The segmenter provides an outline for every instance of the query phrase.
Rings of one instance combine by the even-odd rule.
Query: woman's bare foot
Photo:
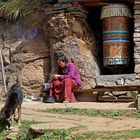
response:
[[[67,100],[66,96],[63,102],[64,103],[69,103],[68,98]]]
[[[63,103],[69,103],[69,101],[68,100],[64,100]]]

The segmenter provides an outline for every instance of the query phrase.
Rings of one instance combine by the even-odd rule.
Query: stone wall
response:
[[[5,46],[2,52],[3,54],[5,73],[8,90],[12,84],[18,80],[21,84],[24,90],[25,94],[33,95],[40,92],[40,88],[43,83],[48,81],[49,77],[51,73],[55,73],[57,69],[54,60],[54,55],[61,53],[65,54],[69,59],[73,59],[76,66],[82,78],[83,83],[82,88],[90,88],[96,85],[95,77],[100,73],[98,66],[97,59],[98,49],[96,49],[96,40],[94,36],[91,32],[86,20],[87,16],[87,12],[81,7],[74,8],[71,4],[65,5],[64,3],[64,7],[56,4],[52,6],[48,6],[45,11],[45,13],[41,13],[36,16],[36,12],[33,17],[30,16],[21,22],[7,23],[1,19],[0,26],[0,31],[4,34]],[[2,76],[0,82],[0,92],[3,92],[3,87]],[[2,45],[1,41],[0,45]]]
[[[38,26],[31,24],[31,22],[24,24],[25,22],[20,23],[22,22],[8,23],[7,22],[1,20],[0,23],[0,29],[4,36],[4,47],[2,51],[4,61],[4,65],[6,80],[8,90],[9,89],[13,83],[17,82],[18,80],[20,82],[23,88],[25,94],[29,94],[30,95],[35,94],[40,92],[40,85],[46,81],[49,76],[48,75],[50,71],[50,60],[49,49],[46,44],[42,32]],[[0,76],[1,85],[0,92],[1,94],[3,91],[3,86],[2,77]],[[0,47],[2,47],[2,42],[0,42]],[[1,73],[0,71],[0,75],[2,75]]]
[[[94,36],[90,31],[91,30],[88,25],[86,20],[87,16],[87,12],[83,10],[82,6],[76,7],[71,7],[73,6],[68,4],[66,5],[58,5],[58,7],[53,8],[47,11],[46,10],[46,15],[44,27],[44,32],[46,35],[47,45],[48,43],[50,48],[51,62],[51,73],[55,73],[56,72],[55,57],[56,54],[64,54],[68,57],[69,61],[70,59],[74,60],[75,65],[76,65],[79,72],[83,81],[82,88],[90,88],[95,86],[96,84],[95,77],[99,75],[100,72],[98,67],[97,58],[98,50],[96,44],[96,40]]]
[[[66,55],[69,59],[73,59],[76,66],[82,78],[83,83],[82,88],[90,88],[98,85],[139,84],[140,80],[139,76],[140,74],[140,10],[140,3],[135,3],[134,8],[134,55],[135,69],[133,74],[115,75],[100,75],[100,70],[97,59],[99,60],[98,51],[98,47],[96,42],[96,38],[87,23],[87,11],[83,10],[82,6],[74,7],[70,4],[61,5],[57,5],[51,6],[46,8],[45,12],[38,15],[37,14],[37,18],[29,17],[23,23],[19,22],[13,23],[7,23],[1,20],[0,23],[0,29],[4,36],[5,42],[5,46],[3,49],[3,53],[4,63],[8,88],[18,79],[24,89],[25,93],[30,94],[34,94],[40,92],[40,88],[43,83],[48,81],[50,74],[56,72],[57,68],[55,64],[55,55],[62,53]],[[0,76],[0,93],[3,92],[2,76]],[[2,42],[0,42],[0,46],[2,46]]]
[[[135,43],[134,50],[134,54],[135,68],[135,73],[139,75],[140,75],[140,2],[136,2],[134,8],[134,45]]]

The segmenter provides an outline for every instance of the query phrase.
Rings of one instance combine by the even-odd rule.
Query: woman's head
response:
[[[65,65],[68,61],[65,55],[61,55],[60,56],[59,55],[57,59],[57,63],[60,67],[64,67]]]

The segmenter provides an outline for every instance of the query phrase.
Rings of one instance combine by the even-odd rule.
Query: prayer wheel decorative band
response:
[[[102,9],[101,15],[103,30],[103,63],[105,67],[116,66],[124,66],[129,65],[130,57],[129,57],[130,39],[130,18],[132,18],[132,15],[129,8],[126,5],[122,4],[109,4],[111,5],[104,6]]]

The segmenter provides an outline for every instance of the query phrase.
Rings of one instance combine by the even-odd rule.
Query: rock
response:
[[[140,47],[140,42],[134,42],[135,46],[136,47]]]
[[[7,134],[6,140],[16,140],[18,135],[19,130],[18,126],[14,126],[9,132],[8,136]]]
[[[50,121],[49,123],[35,124],[31,125],[29,129],[30,132],[37,137],[40,136],[40,135],[45,133],[46,131],[50,131],[54,130],[63,129],[67,130],[78,126],[78,125],[66,122],[61,122],[63,123],[57,122],[54,123],[54,122],[51,123]]]
[[[45,42],[42,32],[32,18],[32,21],[28,22],[28,24],[26,20],[26,26],[18,22],[12,23],[8,23],[5,28],[0,25],[0,29],[2,28],[6,29],[2,32],[4,33],[5,44],[5,48],[3,48],[3,52],[5,71],[6,78],[8,89],[11,85],[19,80],[18,82],[20,82],[23,87],[26,94],[35,94],[40,91],[41,84],[49,78],[50,68],[50,54],[49,49]],[[34,22],[33,24],[30,22]],[[24,83],[27,82],[26,84]]]
[[[45,25],[44,26],[44,33],[45,35],[48,31],[50,34],[45,36],[49,39],[49,43],[50,45],[51,63],[51,73],[53,73],[57,72],[57,67],[56,67],[54,55],[57,54],[65,54],[69,59],[73,59],[76,66],[81,76],[83,82],[82,87],[83,88],[90,88],[95,86],[96,84],[95,79],[96,75],[99,75],[99,70],[97,62],[97,58],[98,52],[96,45],[95,37],[90,34],[89,36],[88,28],[87,24],[79,19],[76,18],[76,13],[75,11],[75,15],[67,14],[58,14],[53,16],[47,17],[46,16],[46,21],[48,20],[47,24]],[[96,52],[95,50],[96,47]]]
[[[140,64],[136,64],[138,65],[135,65],[135,73],[140,73]]]
[[[133,37],[138,38],[140,38],[140,33],[135,33],[134,32]]]
[[[37,60],[35,65],[34,65],[31,63],[28,64],[20,71],[19,76],[19,78],[18,76],[20,82],[22,85],[22,86],[24,89],[29,95],[33,95],[33,94],[41,92],[40,91],[40,87],[41,87],[40,85],[44,82],[43,77],[43,72],[42,67],[38,65],[38,63],[40,64],[42,63],[38,61]]]

